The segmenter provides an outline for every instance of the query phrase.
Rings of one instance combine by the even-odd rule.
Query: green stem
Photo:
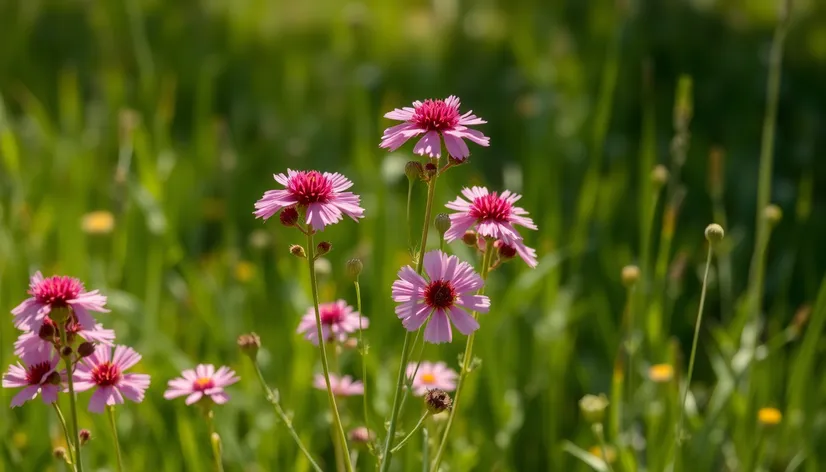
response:
[[[409,184],[408,189],[406,210],[407,232],[408,244],[412,246],[412,237],[411,233],[412,227],[411,214],[412,192],[414,184],[413,180],[409,180]]]
[[[266,399],[273,407],[276,414],[286,426],[290,434],[303,454],[316,472],[323,472],[303,443],[293,426],[291,420],[281,406],[278,398],[269,387],[266,382],[257,360],[251,359],[260,384],[265,393]]]
[[[119,472],[123,472],[124,469],[121,451],[119,444],[117,429],[115,418],[115,406],[108,406],[107,411],[109,420],[109,424],[112,432],[114,448],[116,453],[116,470]]]
[[[401,404],[402,392],[405,381],[406,365],[409,357],[410,339],[410,331],[406,331],[402,348],[402,352],[391,414],[384,448],[382,452],[380,472],[388,472],[392,456],[391,446],[395,433]],[[416,272],[421,276],[423,268],[423,260],[427,242],[427,237],[429,228],[437,178],[438,173],[432,177],[428,183],[428,190],[422,234],[418,253]]]
[[[458,408],[460,397],[467,375],[470,370],[470,366],[473,350],[473,345],[476,333],[472,333],[468,336],[465,350],[462,358],[463,362],[452,407],[431,469],[433,471],[438,471],[439,466],[446,447],[447,440]],[[487,241],[486,248],[482,261],[481,279],[486,283],[489,270],[489,266],[493,257],[493,246],[492,241]],[[479,289],[478,294],[483,294],[485,289],[485,284]],[[478,315],[475,311],[473,315],[475,319]]]
[[[426,411],[420,419],[419,421],[414,427],[408,434],[408,435],[401,440],[396,446],[392,448],[391,452],[395,453],[399,451],[409,439],[411,439],[414,434],[421,428],[428,417],[429,417],[430,413],[429,411]]]
[[[592,429],[599,443],[603,461],[606,467],[609,472],[613,472],[613,469],[608,458],[606,445],[602,423],[596,423],[592,425]]]
[[[57,402],[51,403],[54,408],[61,426],[64,433],[67,444],[67,451],[72,467],[74,467],[75,459],[75,452],[72,445],[70,433],[64,416]]]
[[[75,452],[74,464],[76,472],[83,472],[82,455],[80,450],[77,405],[75,394],[73,376],[73,364],[70,356],[63,356],[65,364],[69,399],[70,405],[72,441],[68,446],[71,450],[73,448]],[[68,346],[65,325],[59,329],[60,332],[61,346]]]
[[[346,436],[342,424],[336,402],[335,396],[332,390],[330,380],[328,359],[326,349],[326,343],[323,336],[320,317],[319,300],[317,281],[315,270],[315,248],[313,240],[313,230],[308,228],[307,235],[307,256],[311,287],[313,299],[319,349],[321,354],[322,367],[325,380],[330,407],[332,411],[335,432],[343,448],[345,466],[347,472],[353,472]]]
[[[422,361],[424,349],[426,342],[422,341],[417,363],[412,375],[406,376],[405,383],[406,388],[404,390],[400,406],[400,412],[404,411],[404,407],[412,389],[412,383],[416,376],[420,367]],[[421,333],[422,329],[421,327],[417,332],[416,336],[411,347],[411,351],[414,350]]]
[[[362,381],[364,385],[363,406],[363,411],[365,427],[370,429],[368,402],[368,391],[367,387],[368,383],[367,376],[367,361],[366,357],[367,353],[366,347],[364,343],[362,318],[363,320],[360,286],[358,279],[355,279],[354,283],[357,301],[357,310],[359,314],[359,351],[362,359]]]

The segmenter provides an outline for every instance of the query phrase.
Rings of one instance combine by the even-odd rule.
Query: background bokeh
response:
[[[358,224],[346,220],[322,233],[334,246],[320,280],[323,301],[356,299],[343,267],[349,257],[363,258],[364,313],[371,318],[369,372],[373,418],[388,416],[403,331],[392,310],[389,288],[399,267],[410,262],[405,216],[407,185],[403,172],[412,144],[391,155],[378,148],[385,112],[418,99],[454,94],[489,123],[479,128],[492,139],[490,148],[472,147],[471,163],[452,170],[439,182],[436,199],[440,207],[470,183],[518,191],[541,230],[525,236],[542,256],[538,270],[513,261],[494,273],[489,284],[494,309],[483,317],[476,348],[482,367],[472,374],[447,458],[452,470],[589,470],[562,447],[566,439],[587,451],[595,442],[576,407],[583,393],[611,392],[613,372],[627,370],[637,387],[625,406],[632,420],[608,440],[656,471],[667,454],[677,387],[661,388],[645,378],[649,364],[672,363],[683,373],[696,315],[705,253],[704,227],[714,220],[725,224],[728,234],[712,273],[695,379],[696,401],[706,415],[690,415],[692,462],[703,470],[745,470],[755,449],[768,470],[817,470],[826,463],[824,345],[820,340],[826,300],[814,305],[826,263],[821,237],[826,233],[826,163],[826,2],[796,0],[783,59],[771,200],[783,209],[783,220],[772,233],[762,309],[746,326],[729,324],[742,305],[754,243],[758,163],[766,98],[767,61],[778,10],[776,0],[411,1],[105,0],[0,0],[0,307],[8,311],[25,298],[29,275],[35,271],[76,275],[108,295],[113,312],[99,319],[145,356],[138,369],[154,376],[146,402],[119,408],[119,428],[129,470],[209,470],[207,429],[196,410],[161,398],[165,383],[179,371],[202,361],[233,366],[244,380],[230,389],[234,400],[217,411],[227,470],[309,470],[283,427],[279,425],[236,346],[235,336],[254,329],[263,338],[262,365],[310,448],[331,464],[325,393],[310,388],[318,353],[294,331],[310,300],[305,266],[286,251],[302,235],[252,217],[253,203],[286,168],[338,171],[353,179],[368,216]],[[59,469],[50,452],[62,436],[50,409],[37,402],[0,414],[0,471]],[[632,262],[643,266],[643,288],[635,295],[640,349],[630,366],[615,364],[626,297],[619,271]],[[657,199],[649,177],[655,163],[670,168],[675,190],[684,190],[673,243],[653,276],[665,197]],[[670,156],[675,92],[681,74],[693,78],[693,113],[687,157],[680,173]],[[87,464],[102,469],[113,460],[105,418],[83,413],[81,421],[96,437],[85,450]],[[14,362],[11,346],[17,335],[8,316],[0,322],[0,366]],[[449,346],[427,346],[423,358],[456,364],[463,337]],[[775,406],[785,413],[782,425],[767,431],[757,425],[756,410]],[[419,470],[419,439],[398,456],[397,470]],[[361,417],[361,401],[345,401],[351,426]],[[346,372],[360,373],[358,356],[348,352],[342,359]],[[424,185],[414,187],[416,226],[421,218]],[[648,208],[654,208],[653,235],[647,244],[644,229]],[[421,410],[408,407],[402,428],[411,426]],[[472,259],[470,251],[454,243],[455,253]],[[0,400],[7,405],[13,393],[3,390]],[[372,467],[363,451],[361,470]]]

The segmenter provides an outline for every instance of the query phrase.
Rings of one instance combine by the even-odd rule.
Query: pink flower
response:
[[[461,261],[455,256],[450,256],[436,249],[425,254],[423,261],[428,280],[419,275],[409,266],[404,267],[398,272],[399,279],[392,284],[392,297],[398,304],[395,311],[399,318],[403,320],[403,326],[410,331],[415,331],[430,319],[425,330],[424,339],[432,343],[450,342],[452,338],[451,321],[462,334],[468,335],[479,328],[479,323],[464,310],[473,310],[485,314],[491,305],[488,297],[471,293],[482,287],[483,281],[468,263]]]
[[[114,347],[114,356],[110,346],[98,345],[92,355],[81,360],[77,365],[74,374],[74,389],[79,392],[88,390],[97,387],[90,400],[89,411],[96,413],[102,413],[107,405],[124,404],[124,397],[135,402],[143,401],[145,390],[150,386],[150,376],[145,374],[124,374],[125,370],[129,369],[140,361],[141,356],[130,347],[120,345]]]
[[[456,389],[457,372],[452,369],[448,368],[444,362],[438,362],[434,363],[423,361],[419,366],[418,371],[416,371],[417,363],[413,362],[408,365],[406,374],[408,378],[413,377],[412,385],[414,394],[418,396],[422,396],[426,394],[428,390],[439,389],[446,391],[452,391]],[[415,371],[415,378],[413,376]]]
[[[60,390],[60,374],[55,371],[61,358],[56,352],[42,351],[35,351],[22,356],[22,364],[11,365],[7,373],[2,378],[2,388],[24,388],[12,400],[11,404],[12,408],[21,406],[27,401],[35,398],[39,392],[44,403],[52,403],[57,401],[57,396]]]
[[[334,374],[330,373],[330,384],[334,395],[339,396],[347,396],[364,395],[364,386],[361,381],[355,380],[350,376],[346,375],[340,378]],[[323,390],[327,389],[325,378],[323,374],[316,374],[314,378],[313,386],[317,389]]]
[[[319,305],[319,311],[322,328],[322,335],[327,342],[334,339],[340,342],[346,341],[348,334],[359,330],[359,324],[360,314],[356,311],[343,300]],[[303,333],[306,339],[317,345],[318,341],[315,313],[314,307],[310,307],[307,312],[302,318],[297,329],[297,333]],[[367,328],[370,322],[367,318],[361,317],[361,328]]]
[[[26,353],[34,351],[51,351],[59,340],[58,334],[56,330],[56,324],[52,321],[50,317],[46,316],[40,329],[38,332],[28,332],[21,334],[15,342],[15,355],[22,356]],[[115,334],[114,330],[104,329],[102,324],[96,324],[92,330],[83,329],[72,317],[66,322],[67,338],[68,344],[72,345],[77,336],[81,337],[85,341],[107,345],[112,345],[115,338]]]
[[[489,193],[488,188],[475,186],[471,188],[463,188],[462,193],[469,201],[459,197],[445,206],[458,212],[450,215],[451,225],[443,237],[449,242],[463,237],[468,230],[475,227],[476,233],[486,238],[501,239],[502,243],[513,248],[530,267],[536,267],[537,263],[535,250],[525,246],[521,236],[513,225],[518,225],[534,230],[538,229],[532,219],[526,216],[528,212],[522,208],[513,205],[522,196],[506,190],[500,195],[495,192]]]
[[[185,402],[188,406],[206,397],[217,404],[225,404],[229,399],[229,395],[224,392],[224,388],[241,380],[234,371],[224,365],[216,371],[212,364],[200,364],[194,369],[183,370],[182,377],[173,379],[168,382],[168,389],[164,394],[164,398],[173,399],[181,396],[188,395]]]
[[[107,298],[95,290],[91,292],[86,292],[84,286],[78,279],[66,276],[53,276],[45,279],[39,271],[31,277],[29,293],[31,297],[25,300],[12,311],[15,327],[27,331],[37,332],[50,312],[56,309],[70,309],[76,318],[78,323],[85,329],[92,330],[95,326],[95,320],[88,312],[109,312],[105,307]]]
[[[460,115],[459,110],[460,100],[452,95],[444,100],[413,101],[413,106],[394,110],[384,115],[388,119],[403,121],[406,123],[388,128],[384,131],[380,147],[393,151],[397,149],[412,137],[425,133],[414,147],[414,153],[438,159],[441,155],[441,137],[450,156],[459,161],[465,160],[471,154],[463,139],[468,139],[487,148],[490,139],[478,131],[466,126],[487,123],[470,112]]]
[[[339,173],[321,173],[317,171],[295,171],[288,169],[288,175],[280,174],[274,175],[274,179],[287,188],[282,190],[270,190],[264,193],[263,197],[255,203],[255,217],[266,220],[283,209],[296,207],[306,211],[306,223],[317,231],[323,230],[325,226],[340,222],[345,214],[355,220],[363,217],[363,208],[359,207],[361,197],[351,192],[343,192],[354,184]]]

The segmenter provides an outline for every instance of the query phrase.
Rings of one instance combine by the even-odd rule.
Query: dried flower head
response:
[[[452,406],[452,400],[448,393],[438,388],[427,391],[424,400],[426,407],[431,414],[437,414],[450,409]]]
[[[254,360],[255,360],[261,345],[260,337],[256,333],[253,332],[240,335],[237,339],[237,343],[241,351]]]
[[[300,245],[295,244],[290,246],[289,250],[292,255],[301,258],[306,258],[306,253],[304,248]]]

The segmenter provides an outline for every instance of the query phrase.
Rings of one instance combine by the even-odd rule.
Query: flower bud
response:
[[[450,216],[445,213],[439,213],[434,220],[434,225],[439,232],[442,237],[451,226]]]
[[[83,342],[78,346],[77,350],[78,354],[81,358],[91,356],[95,351],[95,344],[88,342]]]
[[[433,415],[450,409],[452,405],[452,399],[444,390],[438,389],[428,390],[424,400],[426,407]]]
[[[427,163],[424,167],[424,173],[423,171],[424,178],[425,180],[429,180],[437,174],[438,170],[437,166],[435,164],[431,163]]]
[[[45,383],[51,385],[60,385],[61,381],[61,377],[59,373],[57,372],[52,372],[47,378]]]
[[[80,445],[82,446],[89,442],[92,438],[91,433],[88,429],[81,429],[78,434],[79,435]]]
[[[718,224],[710,224],[705,231],[705,236],[708,241],[712,243],[718,242],[722,240],[724,236],[724,229]]]
[[[56,336],[56,330],[54,326],[50,323],[45,323],[41,325],[38,334],[39,338],[50,342],[54,341],[54,337]]]
[[[53,456],[57,459],[62,460],[66,460],[67,456],[67,452],[66,448],[60,446],[53,449]]]
[[[658,189],[662,187],[668,182],[669,176],[669,171],[664,165],[658,165],[654,167],[651,173],[651,181],[654,186]]]
[[[298,221],[298,213],[295,207],[290,207],[282,210],[279,215],[280,222],[287,227],[291,227],[296,225]]]
[[[363,264],[361,260],[357,258],[349,259],[346,264],[346,268],[348,276],[355,280],[359,279],[359,276],[363,269]]]
[[[580,409],[585,419],[590,423],[601,423],[609,403],[609,402],[603,393],[598,396],[587,394],[579,402]]]
[[[258,352],[261,345],[260,337],[256,333],[253,332],[240,335],[237,339],[237,343],[241,351],[255,361]]]
[[[516,248],[514,246],[506,244],[501,240],[497,240],[493,243],[495,249],[497,249],[498,256],[501,260],[506,261],[514,258],[517,254]]]
[[[622,268],[621,277],[623,285],[628,288],[634,286],[639,279],[640,275],[640,270],[638,266],[634,265],[628,265]]]
[[[410,182],[421,179],[423,175],[423,168],[420,162],[416,161],[408,161],[405,166],[404,170],[405,174]]]
[[[295,256],[301,258],[306,258],[306,254],[304,248],[300,245],[291,245],[289,249],[290,253]]]
[[[326,241],[322,241],[317,244],[316,249],[316,256],[319,257],[325,255],[330,252],[332,248],[332,244],[330,242]]]
[[[373,440],[375,436],[372,431],[365,427],[361,426],[350,430],[349,434],[349,438],[351,442],[358,444],[366,444]]]
[[[64,346],[61,350],[61,356],[65,358],[71,356],[73,352],[73,349],[69,346]]]
[[[466,231],[462,238],[463,243],[470,247],[476,247],[477,245],[477,235],[475,232],[471,231]]]
[[[765,208],[763,212],[763,216],[770,226],[773,227],[777,225],[782,219],[782,211],[780,207],[774,204],[770,204]]]

